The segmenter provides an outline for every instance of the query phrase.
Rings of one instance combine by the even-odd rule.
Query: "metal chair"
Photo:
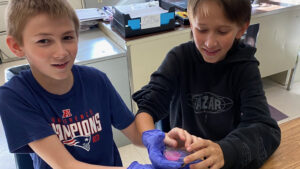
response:
[[[243,36],[241,40],[246,44],[251,45],[249,46],[255,47],[256,45],[256,43],[259,31],[259,24],[252,24],[251,26],[250,24],[247,30]]]
[[[287,86],[287,90],[290,90],[292,86],[295,76],[295,72],[296,72],[299,60],[300,54],[300,50],[297,55],[295,64],[294,68],[291,69],[289,80]]]

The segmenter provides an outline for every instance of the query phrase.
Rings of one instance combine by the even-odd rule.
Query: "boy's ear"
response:
[[[187,18],[189,19],[189,23],[191,30],[193,27],[193,18],[191,17]]]
[[[9,48],[15,55],[19,57],[23,57],[25,54],[23,50],[17,41],[12,36],[8,35],[6,39],[6,42]]]
[[[236,36],[236,39],[240,39],[248,28],[250,23],[248,22],[244,24],[243,24],[240,29]]]

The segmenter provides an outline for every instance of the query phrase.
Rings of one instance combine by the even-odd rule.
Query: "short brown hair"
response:
[[[251,16],[251,12],[252,8],[250,0],[212,0],[218,3],[224,10],[227,19],[228,19],[233,22],[237,23],[238,25],[242,25],[245,23],[250,22]],[[190,18],[194,18],[196,14],[198,7],[202,2],[209,1],[213,1],[211,0],[189,0],[188,3],[188,7],[187,12],[188,10],[188,15],[192,17]]]
[[[42,13],[49,15],[51,18],[55,18],[65,16],[71,19],[74,23],[76,33],[78,36],[79,26],[79,21],[77,16],[74,10],[69,3],[65,0],[10,0],[7,7],[6,12],[6,19],[7,33],[16,39],[17,42],[21,45],[23,45],[23,40],[22,36],[23,30],[26,24],[30,18]]]

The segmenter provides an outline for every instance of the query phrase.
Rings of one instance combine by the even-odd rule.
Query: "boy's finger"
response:
[[[166,136],[164,140],[164,143],[169,146],[172,147],[176,147],[177,145],[178,144],[176,140],[172,138],[167,135]]]
[[[179,138],[181,141],[185,141],[186,139],[185,131],[186,133],[186,131],[182,129],[177,128],[176,132],[179,137]]]
[[[184,130],[179,128],[175,128],[173,129],[168,133],[169,137],[173,138],[174,139],[178,139],[182,141],[186,141],[184,140],[186,139]]]
[[[204,160],[211,155],[209,153],[207,150],[208,149],[203,149],[198,151],[197,151],[189,155],[184,158],[184,163],[190,163],[197,160]]]
[[[191,135],[186,131],[185,130],[185,135],[186,139],[185,142],[185,146],[186,148],[190,146],[193,142],[193,136]]]
[[[187,151],[192,152],[192,151],[196,151],[204,148],[208,146],[209,145],[207,141],[204,139],[198,137],[196,141],[197,142],[192,143],[188,148],[187,146]]]

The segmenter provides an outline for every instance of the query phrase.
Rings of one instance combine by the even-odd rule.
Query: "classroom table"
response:
[[[281,124],[280,125],[282,135],[281,138],[281,143],[279,147],[274,153],[266,162],[261,168],[262,169],[300,169],[300,118],[299,116],[298,118],[291,120]]]

